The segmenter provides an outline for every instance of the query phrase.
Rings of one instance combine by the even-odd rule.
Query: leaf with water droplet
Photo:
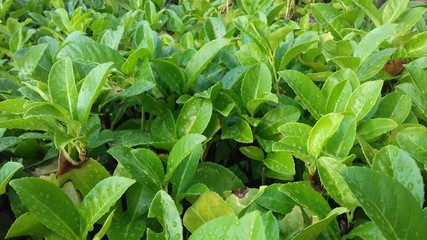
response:
[[[10,184],[18,194],[21,200],[34,216],[35,216],[45,225],[50,229],[54,231],[64,238],[67,239],[80,239],[80,217],[77,209],[71,200],[60,188],[45,180],[33,178],[22,178],[20,179],[12,180]]]
[[[404,186],[408,188],[420,204],[420,206],[423,206],[424,200],[424,185],[422,181],[423,179],[420,169],[415,161],[408,153],[397,147],[392,145],[389,145],[382,148],[375,156],[372,163],[372,170],[385,173],[390,176],[394,178],[398,181]]]
[[[387,239],[427,239],[427,232],[426,223],[419,204],[415,197],[411,193],[411,192],[396,180],[385,174],[361,167],[349,167],[341,170],[341,172],[351,191],[360,204],[367,215],[376,225]]]
[[[150,206],[148,214],[148,218],[155,218],[159,221],[163,228],[162,232],[158,233],[150,229],[147,230],[147,239],[182,239],[182,235],[183,231],[181,219],[180,215],[172,198],[164,191],[160,189],[155,196]]]

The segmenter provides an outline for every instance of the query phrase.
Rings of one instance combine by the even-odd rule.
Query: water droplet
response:
[[[177,222],[175,221],[173,221],[173,226],[176,227],[177,227]]]
[[[394,156],[398,156],[398,151],[394,151],[393,154]]]
[[[213,236],[213,232],[211,230],[208,234],[209,236]]]
[[[413,190],[414,186],[414,184],[413,183],[409,183],[407,188],[409,189],[407,190]]]
[[[292,147],[296,147],[296,143],[294,143],[293,142]]]
[[[177,240],[181,238],[180,234],[178,232],[175,236],[175,240],[176,238]]]
[[[403,167],[400,167],[400,166],[396,169],[401,172],[402,170],[403,172]]]
[[[197,233],[200,235],[204,234],[203,233],[202,229],[201,231],[200,229]]]

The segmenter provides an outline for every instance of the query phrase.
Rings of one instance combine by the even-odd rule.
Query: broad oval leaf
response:
[[[6,190],[6,187],[9,181],[13,176],[19,169],[23,168],[23,166],[21,163],[15,162],[7,162],[1,167],[0,172],[0,195],[4,194]]]
[[[362,62],[372,54],[384,40],[386,40],[395,30],[397,26],[397,24],[392,24],[388,23],[390,24],[385,24],[372,30],[359,42],[354,51],[354,56],[360,58]]]
[[[343,158],[347,157],[354,144],[355,139],[356,135],[356,125],[357,125],[355,116],[352,114],[343,114],[344,117],[335,133],[330,137],[325,146],[325,152],[334,156],[339,159],[343,159]]]
[[[310,187],[308,183],[304,182],[291,182],[293,183],[288,183],[279,188],[280,191],[284,193],[293,200],[299,205],[310,210],[314,215],[321,219],[326,218],[332,209],[324,198],[320,194]],[[333,238],[338,238],[339,232],[337,223],[335,222],[328,226],[326,234]]]
[[[188,155],[184,158],[175,171],[172,176],[170,180],[173,186],[173,194],[176,195],[185,192],[190,185],[196,172],[202,153],[203,149],[201,145],[197,145],[195,149]]]
[[[97,98],[100,94],[108,73],[108,70],[113,63],[105,63],[99,65],[91,70],[84,80],[79,92],[76,109],[77,119],[84,125],[88,118],[93,104]]]
[[[307,142],[307,149],[310,155],[312,155],[315,159],[319,156],[329,138],[331,138],[338,129],[341,123],[344,118],[344,115],[340,113],[331,113],[321,117],[316,123],[311,130]]]
[[[208,191],[201,195],[195,203],[189,208],[187,210],[184,215],[183,220],[184,225],[190,232],[194,233],[197,228],[201,226],[205,223],[213,219],[223,216],[234,215],[233,211],[222,198],[216,192]]]
[[[58,52],[57,57],[59,59],[69,57],[72,61],[86,64],[89,63],[96,64],[112,62],[115,69],[121,69],[124,62],[124,59],[117,50],[110,48],[105,45],[96,42],[88,41],[76,41],[70,43],[66,45]]]
[[[36,216],[28,212],[23,214],[16,218],[16,219],[10,227],[5,238],[6,239],[17,237],[28,236],[40,237],[41,239],[46,233],[46,227],[40,222]]]
[[[186,77],[183,71],[178,65],[171,61],[163,60],[156,60],[151,63],[156,71],[161,78],[162,79],[157,81],[162,81],[166,83],[167,87],[172,91],[176,92],[180,94],[183,92],[184,85],[186,80]],[[162,86],[161,82],[158,82],[158,85]]]
[[[108,150],[108,151],[133,177],[136,180],[141,184],[152,190],[156,192],[161,189],[164,177],[164,171],[162,163],[160,159],[157,154],[152,151],[148,149],[133,149],[126,147],[115,147]]]
[[[347,208],[340,207],[332,210],[331,211],[325,218],[311,225],[304,229],[300,232],[293,238],[291,239],[295,240],[299,240],[316,239],[318,235],[319,235],[324,231],[326,230],[328,226],[337,216],[348,212]]]
[[[362,207],[368,216],[380,230],[386,239],[427,239],[427,232],[426,223],[423,216],[420,205],[413,195],[401,184],[396,180],[385,174],[360,167],[349,167],[341,170],[345,180],[349,186],[351,191]]]
[[[396,123],[401,124],[406,119],[410,112],[411,108],[412,99],[408,95],[398,92],[393,92],[384,97],[380,102],[375,116],[381,118],[389,118],[395,121]]]
[[[147,231],[147,239],[172,239],[176,240],[183,239],[183,231],[181,218],[173,200],[164,190],[159,190],[155,196],[150,206],[148,214],[148,218],[157,218],[157,219],[163,227],[163,231],[160,233],[155,232],[149,228]]]
[[[59,188],[53,184],[41,179],[31,178],[22,178],[20,179],[12,180],[10,184],[18,194],[21,200],[34,216],[50,229],[54,231],[65,239],[80,239],[80,216],[77,209],[69,197]]]
[[[372,140],[396,128],[398,125],[396,122],[391,119],[385,118],[374,118],[362,123],[358,126],[357,133],[358,135],[368,141]]]
[[[350,211],[354,211],[357,206],[359,205],[357,201],[353,196],[347,184],[344,180],[342,176],[339,171],[347,166],[336,159],[329,157],[320,157],[316,162],[316,164],[321,181],[327,192],[334,200],[342,206],[347,207]]]
[[[222,48],[226,46],[231,40],[223,38],[218,38],[204,45],[193,57],[188,63],[185,69],[186,73],[187,73],[188,79],[184,86],[184,93],[188,91],[194,83],[201,72],[205,69],[208,64]]]
[[[219,194],[223,194],[223,191],[237,189],[245,187],[244,186],[243,182],[229,169],[221,165],[215,163],[209,162],[204,162],[199,164],[198,168],[195,175],[193,179],[193,183],[201,183],[207,186],[209,190],[217,192]]]
[[[382,88],[383,82],[382,80],[378,80],[374,81],[370,81],[363,84],[358,87],[354,91],[351,95],[346,105],[345,110],[352,112],[356,115],[358,121],[359,120],[363,119],[371,110],[374,106],[379,97],[380,97]]]
[[[427,32],[423,32],[418,34],[413,37],[404,45],[407,52],[410,57],[414,58],[426,56],[427,52]]]
[[[51,101],[56,104],[60,105],[66,109],[67,109],[70,114],[76,119],[75,111],[77,103],[77,90],[74,77],[73,66],[70,58],[66,57],[59,60],[53,65],[49,74],[48,83],[49,93]]]
[[[297,108],[291,105],[283,105],[275,108],[266,113],[261,120],[257,126],[256,130],[258,135],[262,137],[271,136],[279,133],[278,128],[284,124],[290,122],[296,122],[299,118],[302,112]]]
[[[261,63],[252,67],[248,69],[242,81],[241,90],[241,96],[242,100],[246,107],[249,113],[253,116],[257,110],[260,105],[264,102],[269,101],[277,102],[277,98],[268,96],[271,95],[272,77],[269,69],[265,64]],[[252,101],[257,101],[251,103]]]
[[[278,73],[289,85],[302,102],[305,108],[318,120],[324,112],[325,106],[325,102],[323,98],[320,90],[313,82],[308,76],[300,72],[293,70],[285,70]]]
[[[266,166],[270,169],[274,171],[282,174],[295,175],[295,165],[294,160],[291,154],[286,152],[282,152],[278,151],[280,152],[273,152],[269,153],[265,159],[263,161]]]
[[[81,228],[83,236],[87,236],[88,231],[92,228],[92,225],[104,215],[115,203],[134,182],[135,184],[135,180],[123,177],[113,176],[103,180],[96,185],[84,198],[81,203],[80,208],[80,212],[82,220]]]
[[[190,155],[193,150],[204,141],[207,140],[205,136],[198,134],[188,134],[177,141],[172,148],[168,158],[166,175],[164,180],[164,184],[168,182],[179,165],[188,155]]]
[[[382,148],[375,156],[372,162],[372,170],[385,173],[390,176],[394,178],[410,191],[414,196],[420,204],[421,208],[424,202],[424,187],[423,178],[421,174],[420,169],[415,161],[408,153],[397,147],[392,145],[389,145]]]
[[[406,8],[409,2],[409,0],[388,0],[390,1],[386,1],[382,10],[383,23],[390,23],[397,19],[402,13]]]
[[[225,216],[214,219],[208,222],[200,227],[190,236],[189,240],[219,239],[235,239],[258,240],[266,240],[266,230],[264,225],[262,221],[261,215],[259,211],[253,211],[252,213],[246,214],[240,219],[235,216]]]
[[[186,101],[178,117],[176,124],[176,129],[178,137],[179,138],[191,133],[202,134],[206,128],[211,118],[212,114],[213,107],[211,101],[208,99],[197,97],[193,97]]]
[[[426,155],[427,157],[427,129],[424,127],[409,127],[411,128],[406,128],[402,130],[397,133],[397,141],[400,147],[407,152],[414,158],[421,163],[426,164],[427,162]]]

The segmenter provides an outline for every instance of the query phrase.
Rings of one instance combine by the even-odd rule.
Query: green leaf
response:
[[[253,42],[257,44],[260,49],[266,54],[270,54],[270,47],[268,44],[268,37],[269,33],[268,28],[265,23],[260,21],[261,20],[252,20],[254,21],[249,20],[248,16],[239,16],[233,20],[234,25],[243,33],[249,37]]]
[[[0,111],[8,112],[9,113],[24,114],[26,110],[26,105],[30,103],[31,103],[31,101],[26,99],[8,99],[0,102]]]
[[[198,145],[191,153],[184,158],[177,168],[173,174],[171,178],[171,182],[173,186],[173,191],[174,195],[180,194],[185,192],[190,185],[196,172],[202,153],[202,146]]]
[[[226,33],[227,30],[226,29],[221,19],[219,18],[210,17],[206,19],[204,26],[204,30],[209,39],[212,40],[223,37]]]
[[[404,46],[407,52],[408,56],[413,58],[422,57],[426,55],[427,53],[427,33],[423,32],[418,34],[413,37],[407,42],[406,42]]]
[[[402,130],[397,133],[397,141],[400,147],[407,152],[414,158],[421,163],[426,164],[427,162],[425,156],[427,156],[427,141],[426,143],[427,135],[427,129],[424,127],[410,127]]]
[[[297,108],[291,105],[281,105],[271,110],[265,114],[257,126],[256,131],[257,135],[264,137],[271,136],[279,133],[278,128],[284,124],[290,122],[296,122],[299,118],[302,112]]]
[[[105,214],[109,211],[110,207],[114,205],[115,203],[124,193],[136,180],[122,177],[113,176],[103,180],[96,185],[84,198],[81,203],[80,208],[80,212],[82,219],[82,223],[81,227],[83,236],[87,236],[88,231],[92,228],[93,224],[101,218]]]
[[[19,67],[19,73],[25,76],[31,75],[36,69],[38,65],[41,60],[44,53],[48,46],[48,44],[40,44],[30,47],[23,57],[20,58],[16,60]]]
[[[409,2],[409,0],[388,0],[390,1],[386,1],[382,9],[382,17],[383,23],[390,23],[397,19],[402,13],[406,8]]]
[[[386,239],[381,232],[376,226],[373,222],[369,221],[364,223],[357,226],[348,234],[343,237],[344,240],[349,239],[354,239],[355,237],[359,237],[363,239],[371,239],[386,240]]]
[[[380,230],[386,239],[423,239],[427,238],[427,230],[425,227],[426,224],[418,202],[408,189],[394,179],[383,173],[375,172],[366,168],[356,167],[348,167],[341,171],[345,180],[349,186],[351,191],[362,207],[365,212]]]
[[[195,240],[212,239],[210,238],[219,239],[236,239],[259,240],[266,240],[266,236],[265,227],[262,221],[261,215],[259,211],[253,211],[253,212],[246,214],[239,220],[236,216],[225,216],[214,219],[210,221],[198,228],[196,232],[190,236],[189,240]]]
[[[77,90],[75,82],[73,68],[71,60],[67,57],[65,57],[56,62],[52,67],[49,74],[48,85],[50,98],[53,103],[60,105],[66,109],[67,109],[70,114],[76,118],[75,111],[77,103]]]
[[[22,179],[11,180],[10,184],[18,194],[22,202],[30,211],[30,213],[37,217],[44,225],[58,234],[62,237],[68,239],[80,239],[80,216],[77,209],[69,197],[59,188],[51,183],[41,179],[31,178],[20,178]]]
[[[235,115],[233,115],[224,119],[222,125],[221,139],[232,139],[238,142],[245,143],[252,143],[253,141],[253,137],[252,130],[249,124],[249,123],[239,116]]]
[[[392,55],[396,50],[395,48],[388,48],[374,53],[363,61],[360,67],[357,72],[358,78],[359,76],[360,81],[364,81],[368,80],[373,77],[382,70],[384,66],[389,60]]]
[[[322,233],[328,226],[337,216],[347,212],[349,211],[345,208],[341,207],[333,209],[324,219],[323,219],[311,225],[304,229],[300,232],[293,238],[291,239],[296,240],[316,239],[318,235]]]
[[[88,194],[92,188],[102,180],[110,176],[109,172],[97,161],[93,159],[89,159],[77,169],[72,169],[64,174],[58,177],[58,182],[62,185],[70,180],[73,184],[76,189],[84,196]]]
[[[398,22],[399,25],[396,27],[394,35],[392,37],[404,35],[406,33],[412,28],[413,28],[415,24],[419,21],[427,10],[426,8],[425,8],[415,7],[417,8],[412,8],[404,12],[401,15]]]
[[[317,40],[313,40],[315,41],[310,41],[295,45],[286,52],[283,57],[281,61],[279,66],[279,70],[285,69],[286,67],[292,60],[297,58],[299,54],[303,53],[313,45],[319,41]]]
[[[295,165],[293,157],[289,153],[285,152],[272,152],[267,155],[267,156],[263,161],[266,166],[270,169],[274,171],[282,174],[295,175]]]
[[[410,191],[414,196],[420,204],[422,208],[424,201],[424,187],[423,178],[421,174],[420,169],[415,161],[408,153],[397,147],[392,145],[389,145],[382,148],[375,156],[372,163],[372,170],[385,173],[390,176],[394,178]]]
[[[148,149],[133,149],[126,147],[115,147],[109,149],[108,152],[110,154],[132,175],[135,180],[149,189],[155,192],[161,189],[164,177],[164,172],[163,165],[160,159],[157,154],[152,151]]]
[[[392,120],[387,118],[373,118],[375,119],[370,119],[367,121],[359,125],[357,130],[357,134],[368,142],[394,129],[398,126],[398,124]]]
[[[239,151],[251,159],[255,160],[260,161],[264,160],[264,152],[259,147],[253,146],[243,146],[239,148]]]
[[[261,195],[255,200],[256,204],[260,205],[265,208],[274,212],[276,212],[282,214],[287,214],[291,212],[295,204],[295,202],[278,189],[284,184],[279,184],[275,183],[270,185],[265,188]]]
[[[352,194],[347,184],[344,180],[342,176],[339,171],[347,166],[336,159],[329,157],[320,157],[316,162],[316,164],[318,171],[322,184],[325,188],[330,196],[339,204],[347,208],[353,212],[359,204]]]
[[[377,27],[378,27],[382,25],[382,19],[381,14],[372,1],[368,0],[353,0],[353,2],[361,8],[369,17],[375,25]]]
[[[156,60],[152,62],[154,68],[161,78],[161,82],[162,81],[166,82],[168,88],[172,91],[176,92],[180,94],[183,92],[184,85],[186,80],[186,77],[182,69],[174,63],[170,61],[166,60]],[[161,85],[160,81],[157,85]]]
[[[181,218],[178,212],[174,202],[172,198],[164,191],[160,190],[155,196],[150,206],[148,214],[148,218],[155,218],[159,221],[163,228],[163,230],[160,234],[150,229],[147,230],[147,239],[175,239],[173,240],[183,239],[183,231]]]
[[[63,58],[68,57],[74,62],[86,64],[102,64],[104,67],[106,63],[112,63],[113,67],[120,70],[124,62],[123,58],[118,51],[111,48],[105,45],[96,42],[88,41],[75,41],[77,42],[72,42],[65,46],[58,52],[57,57],[59,59]]]
[[[213,107],[211,101],[208,99],[197,97],[193,97],[186,101],[179,115],[176,123],[177,133],[178,139],[186,135],[191,133],[202,134],[206,128],[211,118],[212,114]]]
[[[319,119],[324,112],[325,106],[320,89],[318,88],[308,76],[300,72],[292,70],[285,70],[278,73],[289,85],[302,102],[305,108],[313,115],[315,119]]]
[[[38,219],[38,218],[28,212],[27,212],[18,217],[13,223],[10,227],[5,238],[6,239],[22,236],[29,236],[38,237],[42,238],[45,234],[46,230],[46,228]]]
[[[332,209],[324,198],[320,194],[310,187],[308,183],[304,182],[294,182],[288,183],[278,189],[284,193],[293,200],[299,205],[311,211],[313,215],[320,219],[326,218]],[[338,238],[339,230],[335,221],[328,226],[326,235],[327,234],[329,238]]]
[[[243,183],[232,171],[225,167],[221,165],[215,163],[209,162],[203,162],[199,164],[199,165],[195,175],[193,179],[193,183],[201,183],[208,187],[210,190],[215,192],[222,195],[224,191],[229,190],[239,189],[244,187]]]
[[[227,45],[231,40],[223,38],[218,38],[204,45],[193,57],[188,63],[185,69],[186,73],[187,73],[188,79],[184,86],[184,93],[188,91],[196,80],[199,75],[206,67],[209,63],[221,49]]]
[[[308,153],[315,158],[319,156],[327,142],[339,128],[342,121],[345,117],[340,113],[331,113],[321,117],[316,123],[311,130],[307,141],[307,145]]]
[[[310,134],[312,128],[305,124],[294,122],[290,122],[292,123],[287,123],[279,127],[279,131],[284,135],[284,138],[277,142],[273,144],[273,151],[283,151],[292,153],[296,157],[300,158],[304,161],[313,160],[309,156],[307,148],[307,140]]]
[[[0,172],[0,195],[4,194],[6,191],[6,187],[8,183],[13,176],[19,169],[23,168],[23,166],[21,163],[15,162],[7,162],[1,167]]]
[[[120,213],[120,211],[115,210],[115,214],[110,227],[107,233],[108,239],[113,240],[124,240],[122,239],[131,240],[141,240],[146,231],[146,224],[145,220],[140,218],[134,219],[128,212],[124,213]],[[151,200],[150,198],[150,202],[147,204],[150,204]]]
[[[412,100],[408,95],[397,92],[392,92],[384,97],[380,102],[377,110],[375,116],[379,118],[389,118],[393,120],[398,124],[402,124],[409,114],[410,113]]]
[[[261,104],[268,101],[277,102],[277,97],[271,93],[272,81],[272,77],[269,69],[265,64],[261,63],[252,67],[248,69],[242,81],[241,90],[241,97],[244,104],[249,113],[253,116]]]
[[[163,183],[165,184],[169,181],[181,162],[197,148],[197,146],[200,146],[202,142],[206,140],[205,136],[198,134],[188,134],[183,137],[177,141],[171,150],[168,160],[167,165],[167,169],[165,178]]]
[[[204,223],[208,222],[213,219],[223,216],[234,215],[234,212],[218,194],[214,192],[208,191],[201,195],[195,203],[189,208],[187,210],[184,215],[183,220],[184,225],[190,232],[194,233],[196,229],[203,225]]]
[[[374,81],[370,81],[363,84],[358,87],[354,91],[351,95],[345,107],[346,111],[353,112],[356,116],[358,121],[359,120],[363,119],[371,110],[374,106],[376,102],[381,95],[381,93],[383,82],[382,80],[378,80]]]
[[[114,209],[108,216],[101,228],[98,232],[93,238],[93,240],[101,240],[103,237],[107,232],[110,227],[114,214]]]
[[[359,42],[354,51],[354,56],[360,58],[362,63],[363,62],[364,62],[366,58],[368,58],[374,51],[378,49],[379,45],[391,35],[395,30],[397,26],[396,24],[385,24],[379,27],[378,27],[371,31]]]
[[[341,32],[345,26],[343,22],[339,21],[334,24],[334,20],[338,17],[340,13],[332,6],[328,4],[322,3],[314,3],[316,4],[312,4],[312,6],[311,10],[314,17],[323,27],[329,31],[335,36],[342,38]]]
[[[354,114],[349,114],[343,113],[343,118],[338,128],[334,134],[329,138],[324,148],[325,152],[332,155],[339,159],[347,157],[349,153],[353,146],[355,140],[356,134],[356,120]]]
[[[101,64],[94,68],[92,70],[86,77],[83,81],[78,97],[76,109],[77,119],[84,125],[88,119],[92,106],[101,92],[107,76],[108,70],[112,64],[110,63]]]

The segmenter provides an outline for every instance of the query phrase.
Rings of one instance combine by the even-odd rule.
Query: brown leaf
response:
[[[389,73],[394,76],[396,76],[400,74],[403,71],[404,67],[403,65],[407,62],[406,61],[402,59],[397,59],[389,62],[384,65],[383,70],[387,71]]]

